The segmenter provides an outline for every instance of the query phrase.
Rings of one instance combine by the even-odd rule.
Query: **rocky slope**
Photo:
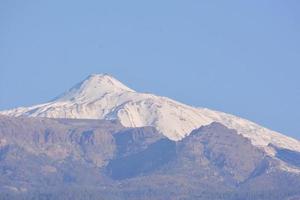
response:
[[[0,199],[128,199],[233,199],[266,199],[270,200],[295,198],[299,195],[300,179],[300,156],[298,152],[269,145],[275,156],[270,156],[262,149],[252,144],[249,139],[239,134],[234,130],[215,122],[197,129],[180,141],[173,141],[162,135],[154,127],[126,128],[116,121],[73,119],[55,119],[0,116]]]

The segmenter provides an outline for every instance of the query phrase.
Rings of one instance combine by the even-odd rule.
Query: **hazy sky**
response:
[[[113,1],[29,1],[0,0],[0,110],[20,106],[26,106],[50,100],[84,78],[91,73],[109,73],[137,91],[148,92],[170,97],[187,104],[220,110],[244,117],[270,128],[300,139],[300,1],[296,0],[209,1],[189,0]]]

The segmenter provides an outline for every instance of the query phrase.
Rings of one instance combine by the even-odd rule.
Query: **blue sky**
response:
[[[187,104],[220,110],[244,117],[270,128],[300,139],[300,15],[300,4],[298,0],[281,1],[277,0],[229,1],[181,1],[171,0],[159,1],[155,0],[149,1],[30,1],[1,0],[0,5],[0,110],[20,106],[25,106],[48,101],[92,73],[109,73],[137,91],[149,92],[170,97]]]

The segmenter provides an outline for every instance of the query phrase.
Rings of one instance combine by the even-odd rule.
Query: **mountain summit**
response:
[[[139,127],[150,126],[154,127],[161,133],[170,139],[177,141],[182,139],[188,135],[195,129],[213,122],[219,122],[232,129],[237,130],[237,133],[249,139],[251,143],[264,149],[270,155],[274,154],[273,146],[293,150],[300,151],[300,142],[296,140],[265,128],[247,120],[228,114],[203,108],[196,108],[178,102],[168,98],[146,93],[138,93],[126,86],[116,79],[109,75],[105,74],[93,74],[83,81],[73,87],[62,95],[50,102],[29,107],[22,107],[10,110],[0,112],[0,114],[11,116],[23,116],[36,117],[59,118],[90,119],[104,119],[111,120],[118,119],[124,127]]]
[[[136,92],[123,84],[113,77],[107,74],[91,74],[83,81],[79,83],[73,87],[68,91],[56,99],[58,101],[80,101],[84,102],[93,101],[102,97],[107,94],[113,93],[118,94],[116,93],[120,94],[126,92]]]

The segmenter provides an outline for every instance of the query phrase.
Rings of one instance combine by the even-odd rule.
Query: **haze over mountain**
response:
[[[295,199],[300,197],[300,141],[267,129],[247,120],[228,114],[203,108],[192,107],[168,98],[146,93],[139,93],[126,86],[108,74],[93,74],[61,95],[49,102],[29,107],[21,107],[0,112],[0,198],[7,199],[19,198],[72,199],[99,199],[99,195],[104,199],[225,199],[229,200],[246,199]]]

